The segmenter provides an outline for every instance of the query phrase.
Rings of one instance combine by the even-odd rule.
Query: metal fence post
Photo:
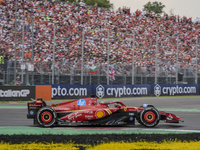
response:
[[[82,58],[81,71],[81,86],[83,83],[83,64],[84,56],[83,58],[84,48],[84,29],[83,27],[82,36]]]
[[[23,73],[24,75],[24,68],[25,70],[24,65],[25,67],[24,60],[24,22],[23,20],[22,34],[22,61],[21,74],[22,72],[21,79],[21,80],[24,85],[24,78],[22,77],[24,77]]]
[[[195,80],[195,84],[198,84],[198,72],[197,63],[198,49],[198,37],[196,40],[196,71]]]
[[[157,69],[158,66],[157,59],[157,55],[158,51],[157,53],[158,49],[158,35],[156,35],[156,54],[155,67],[155,84],[157,84],[157,77],[158,67]]]
[[[32,48],[31,53],[31,57],[32,61],[31,59],[32,66],[33,64],[33,32],[34,22],[34,18],[32,16],[32,39],[31,50]],[[32,85],[34,85],[34,69],[33,67],[32,78]]]
[[[53,43],[53,56],[52,69],[52,84],[54,84],[54,71],[55,63],[54,65],[55,61],[55,35],[56,27],[54,22],[54,30]]]
[[[134,56],[135,42],[135,33],[133,31],[133,47],[132,60],[132,86],[134,83]]]
[[[17,38],[17,0],[15,2],[16,7],[15,5],[16,9],[15,7],[15,55],[14,68],[14,85],[16,81],[16,60],[17,62],[16,57],[16,52]],[[7,84],[8,84],[8,83],[7,82]]]
[[[70,84],[74,84],[74,70],[73,65],[70,65]]]
[[[177,51],[176,64],[176,84],[178,84],[178,59],[179,49],[178,45],[179,39],[178,35],[177,37]]]
[[[5,77],[6,71],[3,71],[3,86],[5,83],[5,79],[6,81]]]
[[[107,57],[107,85],[109,85],[109,28],[108,30],[108,44]]]
[[[97,71],[98,76],[98,80],[97,84],[100,84],[100,64],[98,62],[98,73]]]

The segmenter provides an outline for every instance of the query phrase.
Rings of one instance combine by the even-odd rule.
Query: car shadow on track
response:
[[[185,127],[184,125],[178,124],[158,124],[157,126],[150,128],[144,126],[137,123],[134,125],[128,125],[130,126],[124,125],[111,126],[105,125],[83,125],[77,126],[73,125],[69,126],[64,126],[56,125],[52,127],[47,127],[50,128],[64,128],[68,129],[68,128],[72,129],[70,128],[77,129],[102,129],[119,130],[124,128],[135,129],[133,128],[139,129],[137,128],[144,129],[165,129],[180,128],[178,129]],[[39,125],[31,125],[28,127],[37,127],[46,128]]]

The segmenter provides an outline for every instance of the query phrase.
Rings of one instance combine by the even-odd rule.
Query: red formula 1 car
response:
[[[137,107],[129,107],[120,101],[116,101],[104,103],[97,103],[97,98],[91,97],[92,98],[87,98],[70,101],[56,104],[52,104],[51,106],[47,106],[45,102],[40,98],[33,102],[28,103],[28,111],[27,118],[31,118],[34,119],[34,124],[38,124],[44,127],[48,127],[56,125],[71,125],[69,126],[78,125],[135,125],[135,119],[141,124],[147,127],[152,127],[156,126],[161,119],[167,123],[178,123],[182,120],[174,114],[159,111],[152,105],[143,104],[143,106]]]

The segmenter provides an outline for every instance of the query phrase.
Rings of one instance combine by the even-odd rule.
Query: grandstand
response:
[[[14,74],[19,75],[23,75],[24,79],[23,84],[52,84],[52,67],[55,73],[54,83],[67,84],[81,84],[81,67],[83,58],[83,84],[106,84],[107,67],[108,57],[108,47],[109,49],[109,68],[115,68],[116,72],[116,80],[110,84],[132,84],[132,75],[136,84],[155,84],[155,74],[158,78],[157,82],[161,84],[168,84],[175,83],[176,79],[176,73],[181,71],[184,75],[184,82],[189,83],[195,83],[195,79],[200,75],[199,52],[200,47],[197,40],[200,36],[200,27],[198,23],[194,23],[190,18],[175,16],[169,16],[165,14],[161,17],[157,17],[151,12],[147,15],[138,10],[134,13],[115,12],[95,7],[89,7],[60,2],[54,2],[35,0],[31,1],[27,0],[18,0],[17,7],[17,26],[15,26],[15,0],[4,0],[0,2],[0,52],[1,62],[0,66],[1,78],[4,84],[14,84]],[[89,75],[89,67],[94,64],[97,68],[97,75]],[[16,70],[14,69],[15,55],[15,28],[16,30],[16,62],[17,60]],[[134,76],[132,69],[133,44],[134,46]],[[53,51],[55,45],[55,61],[53,64]],[[26,69],[23,71],[22,62],[25,62]],[[23,36],[23,23],[24,25],[24,39]],[[84,39],[82,35],[84,28]],[[82,57],[82,46],[84,52]],[[155,62],[157,57],[157,68]],[[32,70],[32,61],[34,66]],[[55,43],[54,40],[54,33],[55,35]],[[158,39],[155,38],[158,34]],[[55,33],[54,26],[56,27]]]

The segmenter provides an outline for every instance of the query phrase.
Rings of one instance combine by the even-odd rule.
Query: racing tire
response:
[[[140,118],[142,125],[143,125],[147,127],[154,127],[159,123],[160,119],[160,114],[157,109],[156,109],[153,107],[148,107],[144,109],[143,109],[141,113],[140,114]]]
[[[39,124],[40,125],[44,127],[49,127],[53,126],[56,122],[56,118],[57,116],[55,110],[54,110],[50,107],[48,106],[44,106],[46,107],[43,107],[40,109],[39,110],[37,113],[37,120]]]

